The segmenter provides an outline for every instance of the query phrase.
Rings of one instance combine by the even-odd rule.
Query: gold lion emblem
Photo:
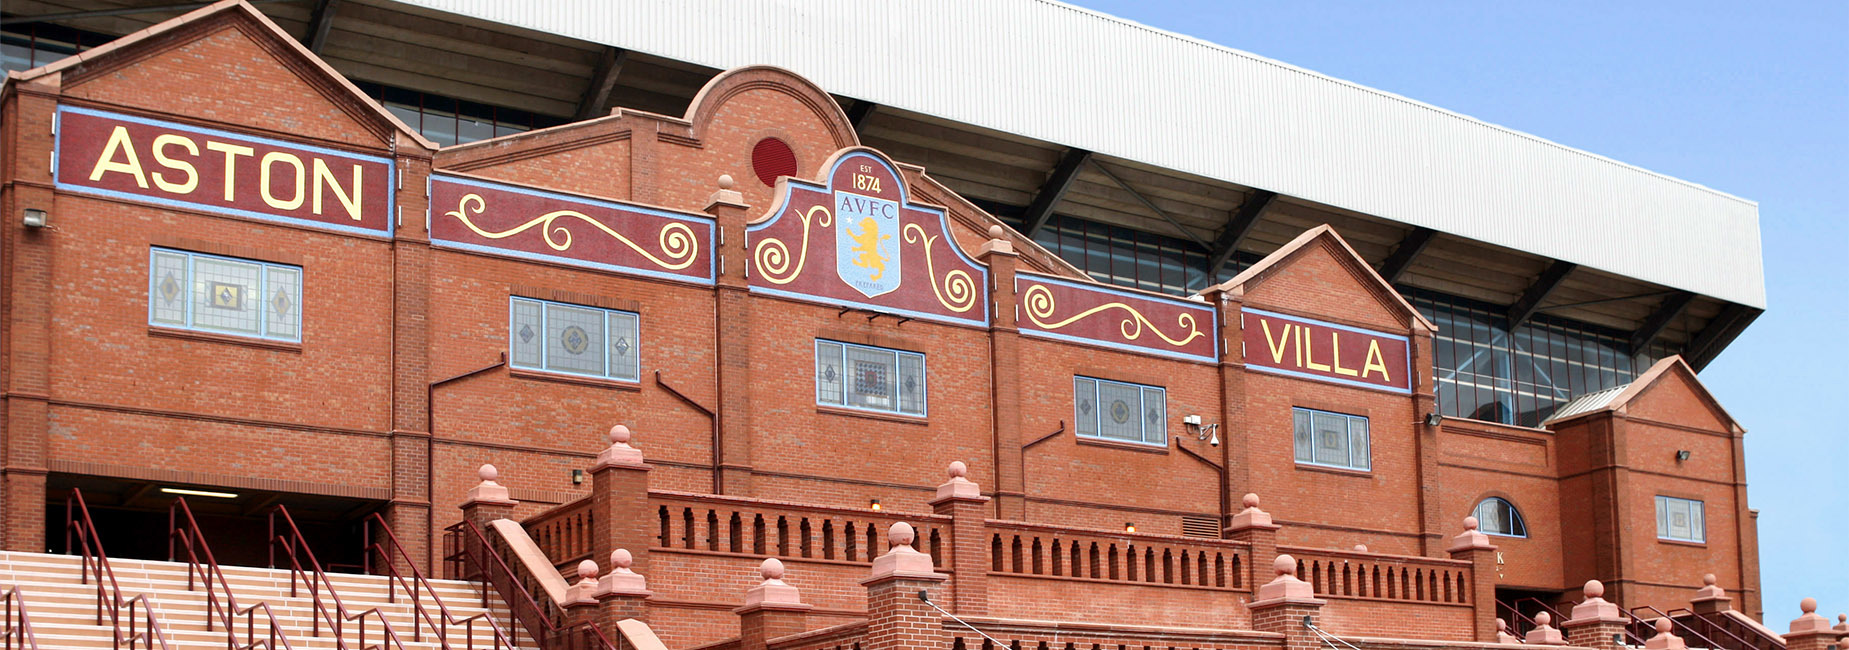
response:
[[[850,228],[847,233],[855,243],[849,250],[860,255],[851,261],[857,267],[872,269],[871,281],[877,281],[882,277],[886,267],[887,257],[878,253],[879,242],[892,239],[890,235],[881,235],[878,223],[871,217],[862,219],[859,225],[861,232],[857,234]]]

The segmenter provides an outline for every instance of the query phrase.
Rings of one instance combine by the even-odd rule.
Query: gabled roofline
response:
[[[103,45],[40,67],[8,75],[8,81],[26,82],[115,55],[140,43],[187,25],[234,11],[265,29],[281,43],[324,74],[401,135],[407,136],[427,150],[436,151],[440,146],[409,127],[360,90],[345,77],[283,30],[245,0],[223,0],[113,40]]]
[[[1307,230],[1266,257],[1224,283],[1206,288],[1195,295],[1200,295],[1213,290],[1241,293],[1246,292],[1247,286],[1297,252],[1320,240],[1328,240],[1346,255],[1345,264],[1365,278],[1364,282],[1370,282],[1376,294],[1387,297],[1381,301],[1391,308],[1395,308],[1407,316],[1408,323],[1436,333],[1437,327],[1414,308],[1387,282],[1328,224],[1323,224]]]
[[[1745,429],[1720,403],[1699,379],[1695,370],[1679,355],[1673,355],[1657,362],[1631,382],[1616,396],[1603,406],[1557,419],[1551,418],[1543,422],[1543,426],[1571,421],[1595,414],[1624,410],[1629,402],[1645,392],[1665,376],[1673,372],[1684,374],[1703,400],[1720,415],[1734,433],[1744,433]]]

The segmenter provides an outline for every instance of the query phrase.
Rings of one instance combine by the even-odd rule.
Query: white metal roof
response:
[[[406,3],[719,68],[763,63],[788,68],[837,94],[1314,201],[1761,308],[1765,301],[1757,203],[1404,98],[1232,49],[1050,0],[916,1],[608,0],[400,0]]]
[[[1610,388],[1583,395],[1573,399],[1558,409],[1544,421],[1543,425],[1602,409],[1609,405],[1632,384],[1627,383]]]

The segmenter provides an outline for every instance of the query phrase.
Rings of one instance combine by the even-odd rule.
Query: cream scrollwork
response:
[[[607,225],[580,212],[569,210],[558,210],[541,215],[507,230],[491,231],[481,228],[471,219],[471,215],[479,215],[485,210],[485,201],[479,194],[471,193],[462,197],[456,210],[448,211],[445,215],[456,219],[479,236],[491,239],[503,239],[534,228],[541,229],[543,243],[554,250],[563,252],[571,248],[574,241],[572,232],[567,224],[557,223],[560,219],[574,219],[590,225],[657,265],[668,270],[680,270],[690,267],[698,257],[697,237],[692,228],[684,223],[676,221],[664,225],[659,232],[658,244],[662,257],[656,255]]]
[[[915,223],[908,223],[903,229],[904,241],[908,243],[918,243],[922,241],[933,293],[942,306],[953,312],[962,313],[970,311],[976,305],[977,293],[975,284],[969,273],[960,269],[953,269],[940,278],[935,271],[933,255],[933,245],[937,238],[926,233],[922,227]]]
[[[1044,284],[1034,284],[1025,291],[1024,302],[1029,319],[1038,327],[1048,330],[1056,330],[1098,313],[1110,310],[1123,310],[1127,315],[1119,324],[1120,332],[1126,341],[1134,341],[1140,338],[1146,329],[1172,346],[1183,346],[1195,339],[1206,336],[1200,329],[1194,314],[1185,312],[1178,315],[1177,322],[1181,330],[1179,339],[1165,333],[1138,310],[1122,302],[1113,302],[1097,306],[1057,321],[1050,321],[1057,310],[1055,299],[1050,289]]]
[[[774,284],[787,284],[801,275],[805,266],[810,242],[812,226],[826,228],[832,225],[832,214],[826,205],[817,205],[797,214],[802,224],[800,245],[797,254],[792,257],[785,242],[779,239],[767,237],[754,245],[753,256],[759,276]]]

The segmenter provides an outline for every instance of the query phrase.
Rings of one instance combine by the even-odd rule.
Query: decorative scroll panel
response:
[[[62,190],[358,234],[389,236],[393,228],[392,163],[391,159],[117,113],[61,105],[58,111],[54,161],[56,186]]]
[[[821,303],[865,308],[914,318],[985,327],[988,322],[987,269],[962,253],[951,234],[942,209],[908,203],[903,179],[890,163],[869,151],[858,150],[837,154],[823,184],[786,179],[780,207],[770,218],[749,228],[751,291]]]
[[[1218,340],[1214,333],[1217,312],[1210,306],[1200,302],[1162,297],[1037,275],[1022,273],[1017,275],[1015,284],[1019,305],[1018,324],[1022,334],[1122,349],[1128,351],[1210,363],[1218,360]]]
[[[1243,337],[1246,366],[1254,370],[1314,380],[1410,394],[1410,347],[1408,337],[1248,308],[1243,311]]]
[[[430,233],[434,245],[711,285],[715,276],[713,248],[714,221],[708,217],[571,195],[446,174],[433,174],[431,181]]]

